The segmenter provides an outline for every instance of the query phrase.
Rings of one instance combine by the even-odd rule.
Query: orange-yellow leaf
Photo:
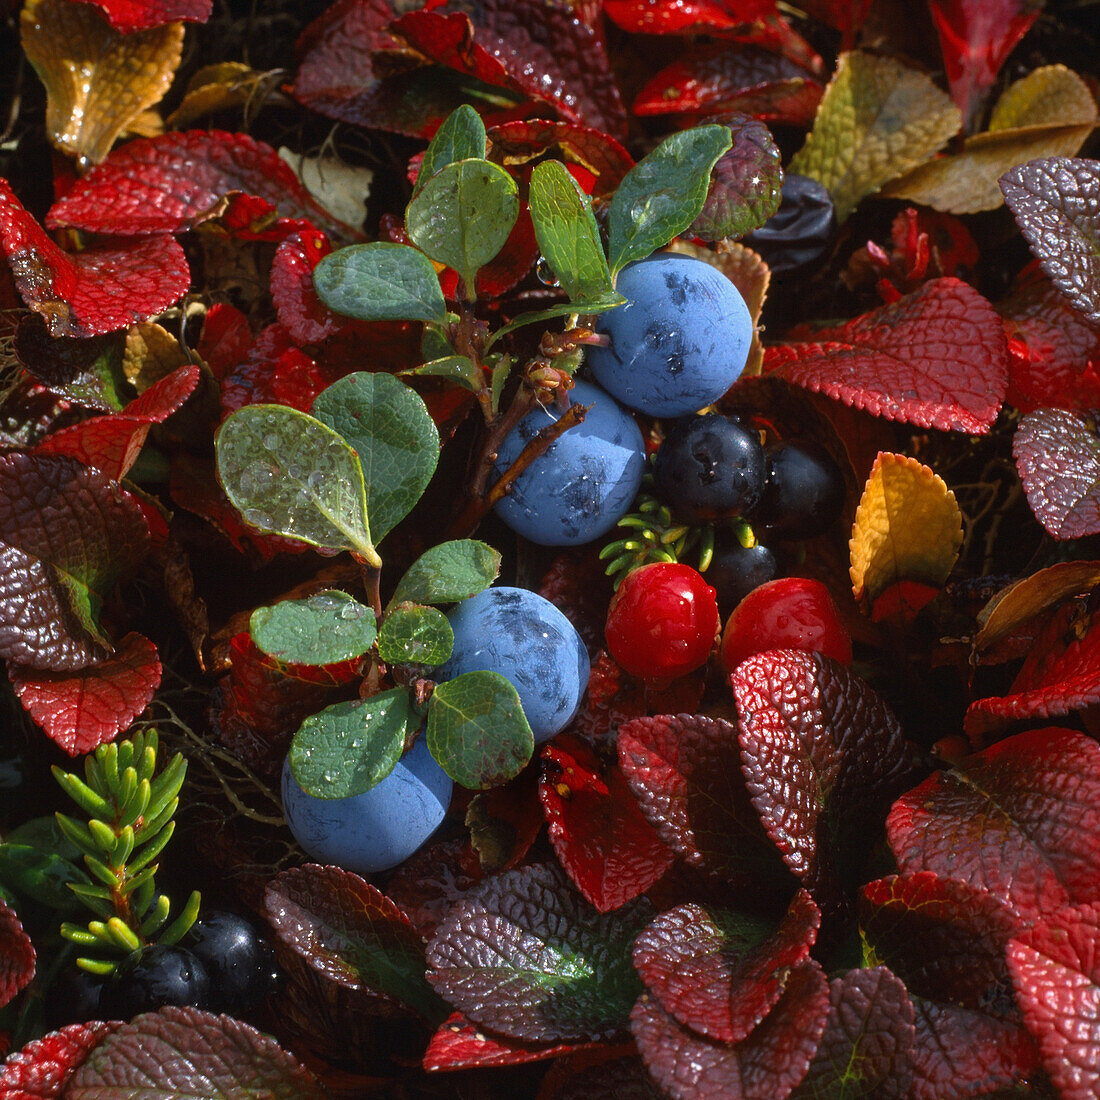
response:
[[[942,587],[955,563],[963,539],[962,516],[954,495],[938,475],[915,459],[882,451],[875,461],[856,512],[850,547],[850,572],[855,599],[872,602],[887,588],[905,579]]]
[[[159,324],[149,321],[133,325],[127,330],[122,365],[125,375],[140,393],[181,366],[191,361],[178,340]]]
[[[184,33],[183,23],[170,23],[126,35],[114,29],[94,6],[62,0],[27,0],[21,16],[22,42],[25,53],[47,90],[47,129],[53,145],[88,165],[103,160],[120,134],[147,109],[158,103],[170,84],[180,60]]]

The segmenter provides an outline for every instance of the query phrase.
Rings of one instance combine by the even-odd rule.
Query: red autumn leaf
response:
[[[221,379],[243,360],[252,343],[252,333],[246,315],[235,307],[225,303],[214,303],[207,311],[196,350],[200,357],[210,368],[216,378]]]
[[[992,87],[1004,62],[1038,17],[1042,6],[1029,0],[929,0],[929,9],[939,37],[951,95],[968,123],[974,118],[981,106],[983,93]]]
[[[980,434],[988,430],[998,415],[1007,387],[1007,349],[1002,323],[990,304],[969,285],[953,277],[928,281],[912,294],[832,329],[816,331],[814,341],[765,349],[764,369],[792,382],[887,419],[929,427]]]
[[[1100,531],[1100,436],[1092,414],[1046,408],[1026,415],[1020,423],[1013,441],[1013,454],[1029,505],[1044,528],[1056,539],[1082,538]]]
[[[423,1056],[423,1067],[430,1071],[458,1070],[479,1067],[494,1067],[523,1064],[550,1059],[585,1048],[587,1044],[566,1043],[549,1045],[526,1043],[516,1039],[489,1034],[456,1011],[436,1029]]]
[[[743,1041],[779,1000],[794,969],[808,958],[818,932],[821,914],[807,892],[799,890],[779,927],[746,914],[686,903],[658,916],[639,935],[634,943],[633,961],[649,992],[679,1024],[709,1038],[730,1043]]]
[[[6,1006],[34,977],[36,957],[34,948],[15,911],[0,897],[0,1008]]]
[[[967,758],[950,771],[939,771],[897,800],[887,820],[888,840],[903,874],[932,870],[938,875],[983,887],[1024,920],[1032,920],[1062,907],[1094,898],[1100,886],[1100,747],[1084,734],[1050,727],[1015,735]]]
[[[736,726],[722,719],[687,714],[637,718],[622,725],[618,732],[619,765],[649,821],[653,824],[660,838],[690,865],[727,878],[757,883],[782,877],[787,882],[775,849],[765,834],[749,796],[741,770]]]
[[[112,740],[129,726],[145,710],[161,681],[161,665],[155,645],[141,634],[129,633],[119,644],[114,654],[102,663],[72,672],[49,672],[9,663],[9,674],[14,689],[24,708],[52,740],[72,756],[92,752],[95,748]]]
[[[325,234],[317,230],[305,230],[285,239],[276,250],[271,269],[271,295],[276,308],[278,322],[295,342],[305,344],[315,343],[330,335],[349,321],[328,309],[319,299],[313,285],[313,271],[319,262],[333,250]]]
[[[310,219],[279,216],[278,208],[262,197],[239,192],[232,192],[213,207],[208,214],[197,220],[196,224],[207,231],[246,241],[278,243],[298,233],[312,231],[315,227]]]
[[[771,1100],[786,1096],[807,1072],[825,1026],[829,1007],[829,987],[821,966],[809,959],[792,971],[782,996],[762,1022],[742,1041],[732,1045],[697,1035],[675,1022],[652,996],[640,997],[632,1015],[632,1030],[640,1052],[651,1075],[675,1100],[707,1100],[720,1096],[725,1100]]]
[[[152,425],[164,421],[183,404],[198,384],[200,372],[196,364],[181,367],[156,382],[126,406],[121,413],[91,418],[53,433],[35,448],[35,453],[67,454],[85,465],[97,468],[115,480],[120,480],[130,470],[145,442]]]
[[[1095,902],[1075,908],[1066,908],[1038,922],[1008,945],[1008,963],[1026,1024],[1037,1041],[1043,1065],[1064,1100],[1088,1100],[1100,1093],[1100,905]]]
[[[222,410],[226,415],[246,405],[267,402],[284,404],[302,411],[308,411],[317,395],[341,375],[336,372],[326,372],[315,359],[300,349],[288,330],[278,323],[268,326],[257,335],[242,361],[222,379]]]
[[[204,23],[209,19],[212,8],[212,0],[82,0],[82,2],[91,3],[100,9],[115,29],[126,34],[177,21]]]
[[[538,767],[532,763],[510,781],[474,795],[466,811],[465,823],[470,831],[470,840],[481,870],[486,873],[510,869],[522,863],[544,826],[543,810],[539,798]]]
[[[539,793],[549,827],[549,837],[560,862],[584,897],[601,913],[619,908],[651,887],[671,866],[674,856],[643,814],[636,799],[617,766],[603,767],[597,756],[578,739],[564,734],[542,749],[543,762]]]
[[[6,1100],[59,1100],[68,1078],[102,1039],[122,1025],[118,1022],[92,1022],[71,1024],[31,1042],[21,1050],[9,1056],[0,1068],[0,1094]]]
[[[131,235],[178,232],[192,227],[210,213],[223,198],[236,192],[265,201],[262,209],[276,208],[285,217],[305,220],[346,237],[356,232],[336,221],[309,195],[290,166],[271,147],[245,134],[214,131],[169,132],[154,138],[136,140],[121,146],[79,180],[50,210],[46,224],[51,228],[68,226],[100,233]]]
[[[749,793],[767,832],[792,871],[801,878],[821,905],[832,901],[837,884],[850,882],[877,833],[891,800],[902,789],[911,769],[910,753],[898,721],[878,695],[844,665],[820,654],[793,650],[776,650],[744,660],[731,676],[739,716],[741,756]]]
[[[0,178],[0,248],[10,264],[19,292],[26,304],[46,318],[52,336],[86,337],[113,331],[150,318],[175,303],[190,285],[190,272],[181,246],[169,235],[156,235],[114,246],[99,243],[73,255],[62,251],[22,206],[6,182]]]
[[[604,10],[607,16],[622,29],[636,33],[657,34],[684,34],[730,30],[775,13],[775,0],[680,0],[674,3],[655,3],[650,0],[604,0]]]
[[[387,895],[407,917],[419,934],[426,939],[431,937],[448,909],[468,892],[482,878],[478,860],[467,841],[461,838],[433,843],[421,849],[397,868],[386,884]]]
[[[802,0],[801,10],[841,32],[847,45],[842,48],[849,49],[853,33],[861,27],[871,6],[872,0]]]
[[[754,46],[717,47],[697,50],[662,70],[644,85],[632,104],[632,112],[644,116],[673,113],[697,115],[738,111],[771,122],[807,126],[812,122],[824,88],[805,68],[778,54]]]

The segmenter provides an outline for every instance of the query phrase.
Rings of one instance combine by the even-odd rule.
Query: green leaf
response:
[[[517,775],[530,759],[534,748],[533,735],[514,686],[499,673],[488,671],[467,672],[436,687],[429,701],[427,720],[427,743],[432,754],[443,769],[455,782],[469,789],[483,789],[501,784]]]
[[[492,367],[491,378],[491,409],[494,416],[499,413],[501,398],[507,381],[515,364],[515,358],[507,354],[497,356],[497,360]]]
[[[731,146],[732,138],[728,126],[710,124],[672,134],[633,167],[624,178],[611,201],[608,220],[610,265],[613,277],[628,263],[645,258],[688,228],[702,210],[708,193],[711,170],[718,159]]]
[[[376,621],[372,610],[341,590],[327,590],[299,600],[285,600],[273,606],[257,608],[251,615],[249,629],[253,641],[262,651],[284,663],[321,666],[354,659],[368,651],[376,638]]]
[[[517,184],[505,170],[487,160],[472,158],[449,164],[434,175],[408,205],[406,212],[406,227],[410,240],[430,258],[455,269],[463,280],[468,298],[473,301],[477,271],[497,255],[505,243],[518,215],[519,205]]]
[[[409,568],[399,582],[388,606],[392,608],[402,603],[419,604],[445,604],[458,602],[480,592],[491,585],[500,570],[501,554],[486,543],[470,539],[441,542],[426,551]]]
[[[487,150],[485,126],[477,112],[469,104],[463,104],[447,117],[436,132],[424,154],[414,189],[414,197],[432,176],[451,163],[472,158],[485,158]]]
[[[436,469],[440,447],[438,431],[421,397],[392,374],[359,372],[345,376],[318,395],[311,410],[321,422],[337,432],[355,450],[361,464],[370,527],[377,543],[415,506]]]
[[[529,206],[536,237],[542,254],[572,301],[597,300],[614,292],[612,282],[591,203],[561,162],[550,160],[538,164],[532,171],[529,192]]]
[[[332,310],[359,320],[415,320],[441,323],[446,320],[447,310],[435,269],[428,257],[416,249],[402,244],[387,242],[373,242],[340,249],[323,258],[313,272],[314,285],[321,300]]]
[[[431,361],[411,370],[402,373],[440,377],[450,380],[471,391],[477,393],[484,389],[484,378],[480,369],[467,356],[450,355]]]
[[[262,531],[292,537],[326,549],[355,551],[377,568],[381,563],[372,543],[367,518],[367,501],[362,467],[356,452],[342,436],[314,417],[284,405],[249,405],[231,414],[218,430],[215,440],[218,476],[232,503],[250,525]]]
[[[70,883],[88,884],[88,876],[70,861],[57,854],[29,844],[5,842],[0,844],[0,888],[26,896],[53,910],[60,912],[70,912],[81,908],[80,903],[69,887]]]
[[[382,692],[363,700],[359,699],[334,704],[306,718],[292,739],[288,758],[293,776],[306,793],[321,799],[340,799],[360,794],[375,786],[391,773],[404,751],[407,725],[419,725],[419,718],[411,710],[408,688],[401,687]]]
[[[423,330],[420,348],[421,359],[425,363],[444,358],[455,354],[454,349],[443,331],[433,325],[426,325]],[[446,324],[451,324],[459,320],[456,314],[448,314]]]
[[[500,338],[521,327],[572,314],[584,315],[601,313],[625,304],[626,299],[613,290],[599,299],[562,303],[543,310],[520,314],[511,321],[497,329],[492,333],[486,343],[486,349],[491,348]]]
[[[381,660],[395,664],[420,664],[434,666],[442,664],[451,656],[454,639],[453,631],[447,617],[436,608],[420,605],[403,605],[395,608],[387,615],[380,633],[378,650]]]

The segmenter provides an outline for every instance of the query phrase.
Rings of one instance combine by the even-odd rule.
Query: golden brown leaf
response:
[[[181,366],[191,361],[177,339],[158,324],[151,322],[142,322],[134,325],[127,331],[122,365],[125,375],[140,393]]]
[[[183,129],[193,125],[198,120],[215,112],[244,106],[256,92],[259,83],[264,75],[245,64],[236,62],[225,62],[205,66],[198,70],[188,83],[182,102],[165,122],[170,129]]]

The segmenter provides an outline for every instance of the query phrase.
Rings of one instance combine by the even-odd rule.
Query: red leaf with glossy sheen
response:
[[[887,836],[902,873],[930,870],[941,876],[984,887],[1022,919],[1031,920],[1067,905],[1092,899],[1100,888],[1100,746],[1081,733],[1050,727],[1015,735],[963,760],[952,770],[938,772],[897,800],[887,820]]]
[[[1079,538],[1100,532],[1100,434],[1093,414],[1046,408],[1029,414],[1021,421],[1013,441],[1013,454],[1029,505],[1042,525],[1055,539]]]
[[[636,799],[617,766],[604,767],[594,753],[575,737],[561,736],[542,749],[543,766],[539,794],[549,827],[549,836],[558,858],[580,892],[599,912],[607,912],[627,903],[651,887],[671,866],[674,856],[643,814]]]
[[[154,138],[139,139],[121,146],[88,172],[51,208],[46,221],[50,228],[69,226],[96,232],[129,235],[178,232],[192,227],[224,197],[235,192],[259,198],[288,217],[308,220],[328,229],[334,220],[312,199],[291,168],[273,148],[243,133],[196,131],[169,132]]]
[[[622,29],[636,33],[657,34],[680,34],[730,30],[775,12],[775,0],[675,0],[655,3],[651,0],[604,0],[604,10],[607,16]]]
[[[212,0],[82,0],[82,2],[91,3],[101,10],[115,29],[126,34],[177,21],[204,23],[209,19],[212,8]]]
[[[15,911],[0,898],[0,1008],[5,1007],[34,977],[36,958],[34,948]]]
[[[822,1096],[870,1095],[879,1100],[901,1100],[906,1096],[911,1079],[909,1056],[915,1037],[914,1010],[904,983],[885,966],[854,969],[830,982],[830,1009],[824,1033],[806,1076],[792,1095],[792,1100],[815,1100]]]
[[[878,695],[843,664],[819,654],[792,650],[774,650],[743,661],[731,676],[739,717],[741,755],[749,793],[767,832],[792,871],[811,889],[833,890],[837,880],[847,882],[876,836],[891,800],[904,785],[911,768],[910,753],[898,721]]]
[[[182,247],[169,235],[152,235],[117,246],[98,244],[74,254],[64,252],[20,204],[6,182],[0,178],[0,249],[9,261],[18,291],[27,305],[45,317],[52,336],[86,337],[113,331],[152,317],[176,302],[190,285],[190,273]]]
[[[66,1082],[72,1073],[103,1038],[121,1026],[120,1022],[89,1022],[68,1025],[28,1044],[21,1050],[9,1056],[0,1068],[0,1095],[6,1100],[59,1100]]]
[[[304,230],[284,240],[276,250],[271,269],[271,295],[276,308],[278,323],[284,327],[292,340],[304,344],[315,343],[330,335],[347,322],[347,318],[336,315],[323,304],[314,289],[313,272],[318,263],[333,250],[325,234],[317,230]]]
[[[805,961],[816,939],[821,914],[808,893],[799,890],[780,926],[740,913],[690,903],[661,914],[640,933],[634,944],[633,961],[650,994],[682,1025],[712,1039],[734,1043],[745,1039],[780,999],[793,968]]]
[[[473,1023],[460,1013],[456,1012],[440,1025],[432,1036],[422,1060],[423,1067],[428,1071],[456,1070],[480,1067],[484,1068],[523,1064],[555,1058],[585,1048],[587,1044],[565,1044],[539,1045],[489,1033]]]
[[[184,403],[196,387],[200,375],[199,366],[188,363],[159,380],[127,405],[121,413],[91,418],[53,433],[35,448],[35,453],[67,454],[84,464],[101,470],[116,481],[124,477],[138,457],[153,424],[163,422]]]
[[[987,300],[966,283],[954,278],[939,278],[923,284],[916,292],[835,328],[816,331],[814,341],[765,349],[764,369],[811,390],[884,418],[928,427],[982,434],[995,422],[1007,388],[1008,350],[1001,320]]]
[[[252,342],[252,332],[247,318],[243,312],[231,305],[224,303],[214,303],[207,311],[196,350],[200,357],[210,368],[216,378],[221,379],[244,359]]]
[[[141,634],[129,633],[119,644],[114,654],[105,661],[74,672],[49,672],[12,664],[8,668],[13,687],[24,708],[52,740],[72,756],[87,753],[112,740],[131,725],[151,701],[160,682],[162,669],[156,646]]]
[[[299,348],[290,333],[283,325],[276,323],[267,327],[257,335],[242,361],[224,377],[222,385],[222,410],[226,415],[248,404],[271,402],[287,405],[300,411],[308,411],[317,395],[340,376],[340,372],[325,371],[315,359]]]
[[[689,864],[728,878],[752,881],[783,878],[780,862],[751,802],[741,769],[736,727],[725,720],[695,715],[680,714],[637,718],[620,726],[617,740],[620,766],[643,811],[663,841]]]
[[[829,987],[821,966],[811,959],[795,968],[778,1003],[745,1040],[733,1045],[699,1036],[678,1024],[653,997],[643,996],[636,1004],[631,1021],[633,1034],[650,1074],[675,1100],[781,1100],[804,1077],[825,1027],[829,1006]]]
[[[1043,1065],[1064,1100],[1089,1100],[1100,1093],[1100,905],[1094,902],[1047,916],[1008,945],[1008,963],[1026,1024],[1037,1041]]]

